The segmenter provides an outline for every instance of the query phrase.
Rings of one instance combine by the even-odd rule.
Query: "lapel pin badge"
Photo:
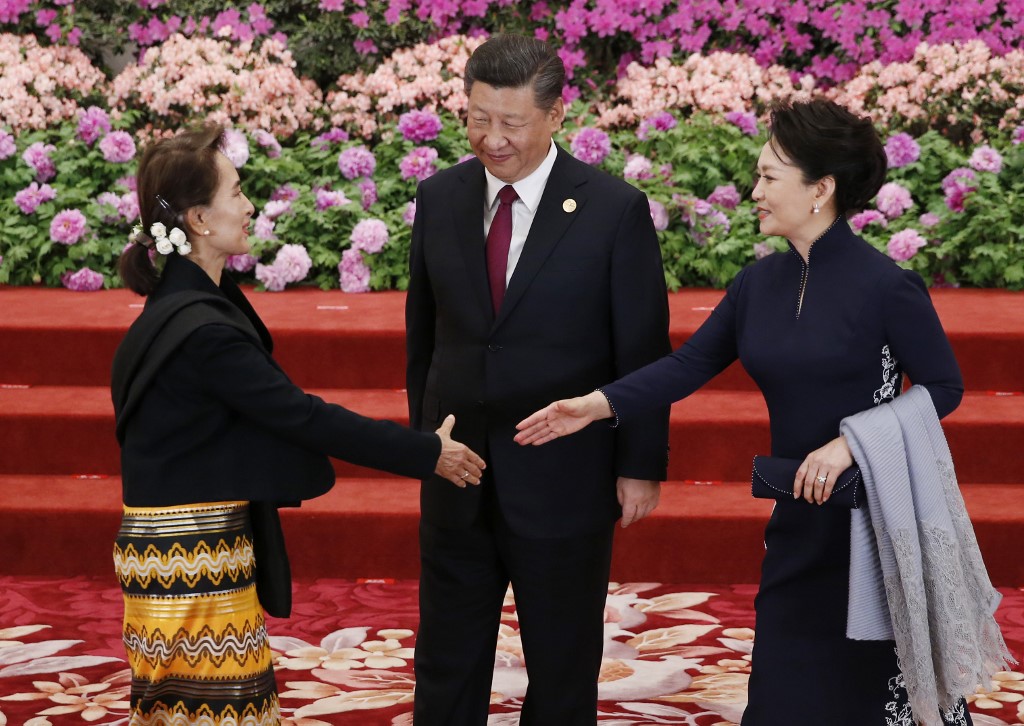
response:
[[[573,198],[568,198],[563,201],[562,208],[566,213],[570,213],[574,211],[577,207],[577,203]]]

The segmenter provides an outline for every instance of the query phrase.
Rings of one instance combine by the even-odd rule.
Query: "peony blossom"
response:
[[[281,277],[286,283],[292,283],[304,280],[312,266],[312,261],[305,247],[300,244],[285,244],[278,251],[272,266],[279,268]]]
[[[400,115],[397,128],[405,139],[414,143],[420,143],[436,139],[443,127],[441,120],[436,114],[428,111],[414,110]]]
[[[139,217],[140,213],[137,194],[135,191],[129,191],[122,195],[118,201],[116,206],[119,213],[125,221],[131,222]]]
[[[887,245],[888,254],[893,259],[897,261],[905,261],[911,259],[917,252],[920,248],[925,246],[927,242],[916,230],[910,229],[905,229],[892,235]]]
[[[282,147],[273,134],[263,129],[257,129],[252,133],[259,147],[267,149],[267,158],[279,158],[282,151]]]
[[[252,235],[258,239],[266,241],[272,241],[277,239],[274,232],[275,228],[275,222],[264,214],[260,213],[254,222]]]
[[[319,135],[310,143],[311,147],[318,150],[322,150],[328,148],[331,144],[348,141],[350,139],[348,132],[343,129],[335,127],[328,131]]]
[[[977,171],[999,174],[1002,168],[1003,159],[999,152],[987,145],[976,147],[969,160],[970,167]]]
[[[15,194],[14,199],[15,203],[24,214],[31,214],[35,212],[39,205],[45,202],[51,201],[56,198],[56,192],[50,185],[46,184],[39,185],[37,182],[32,182],[29,186],[21,190]]]
[[[361,250],[371,254],[379,252],[389,240],[389,234],[386,224],[381,220],[372,218],[363,220],[356,224],[350,236],[353,249]]]
[[[756,136],[758,133],[758,125],[756,115],[750,112],[730,111],[725,114],[726,120],[739,128],[744,133],[751,136]]]
[[[226,261],[225,266],[230,270],[241,273],[245,273],[251,271],[256,265],[258,261],[255,256],[247,254],[233,255],[229,256]]]
[[[122,131],[113,131],[105,136],[99,145],[104,157],[108,162],[115,163],[124,163],[132,160],[136,153],[136,144],[129,133]]]
[[[361,177],[371,177],[375,171],[376,163],[375,155],[363,146],[356,146],[344,150],[339,154],[338,164],[339,170],[345,178],[351,180]]]
[[[56,166],[49,155],[56,151],[55,146],[41,142],[35,142],[28,147],[22,154],[22,159],[36,172],[36,180],[40,182],[46,182],[56,176]]]
[[[77,209],[65,209],[57,214],[51,222],[50,235],[51,240],[60,244],[71,245],[77,243],[85,233],[87,221],[85,215]]]
[[[244,133],[236,129],[225,129],[224,134],[223,141],[220,149],[236,168],[241,168],[248,160],[250,155],[250,151],[247,138]]]
[[[414,199],[407,203],[402,219],[410,227],[414,224],[416,211],[416,200]]]
[[[284,290],[286,283],[283,270],[274,265],[265,265],[257,263],[255,270],[255,277],[263,285],[266,290],[275,292]]]
[[[668,228],[669,224],[669,215],[665,205],[657,201],[649,199],[650,214],[656,231],[662,231]]]
[[[1024,125],[1019,125],[1014,131],[1012,135],[1012,142],[1015,146],[1024,143]],[[1,154],[0,158],[4,158]]]
[[[292,212],[292,203],[288,200],[282,199],[268,201],[264,207],[261,215],[275,222],[282,215]]]
[[[368,210],[378,200],[378,191],[376,183],[372,179],[364,178],[358,184],[361,194],[361,203],[364,211]]]
[[[15,154],[17,150],[14,136],[1,129],[0,130],[0,161],[9,158]]]
[[[659,131],[663,132],[672,129],[677,125],[677,121],[673,115],[665,110],[641,121],[636,134],[638,139],[643,140],[648,140],[651,130]]]
[[[293,201],[299,198],[300,192],[289,184],[284,184],[273,192],[270,198],[271,201],[278,201],[282,200],[289,201]]]
[[[323,211],[329,208],[337,206],[343,206],[352,202],[347,197],[342,190],[335,191],[323,188],[318,188],[315,194],[316,200],[315,205],[316,211]]]
[[[64,287],[73,291],[96,291],[102,289],[104,282],[104,276],[100,273],[94,271],[87,267],[84,267],[79,270],[74,272],[68,271],[61,276],[61,282]]]
[[[762,242],[754,243],[753,248],[754,255],[756,260],[762,259],[773,253],[774,249],[769,244]]]
[[[420,182],[433,175],[437,170],[434,163],[438,157],[438,151],[431,147],[415,147],[399,163],[400,172],[403,180],[415,179]]]
[[[650,159],[638,154],[628,156],[624,168],[623,175],[626,179],[646,180],[654,178],[653,169],[653,164]]]
[[[105,110],[96,106],[92,106],[79,112],[77,135],[83,142],[91,146],[100,138],[110,132],[112,127],[109,116]]]
[[[609,155],[611,148],[611,142],[607,133],[595,128],[588,127],[580,130],[572,140],[570,146],[573,156],[587,164],[595,165],[599,164]]]
[[[900,168],[916,161],[920,158],[921,149],[918,143],[907,133],[902,132],[892,135],[886,142],[885,149],[889,169]]]
[[[877,224],[884,228],[888,226],[888,218],[881,212],[877,210],[865,210],[850,217],[849,222],[851,228],[858,232],[862,231],[869,224]]]
[[[941,221],[939,216],[934,213],[928,212],[923,214],[919,218],[919,222],[926,230],[937,226]]]
[[[729,184],[716,187],[712,194],[707,197],[707,203],[714,204],[729,209],[735,209],[739,204],[741,200],[739,193],[734,185]]]
[[[363,261],[362,253],[358,249],[350,248],[343,252],[341,261],[338,266],[341,288],[344,292],[359,293],[369,291],[370,271]]]
[[[879,190],[875,200],[876,206],[888,219],[894,219],[900,216],[913,206],[913,201],[909,190],[896,182],[890,182],[883,185]]]

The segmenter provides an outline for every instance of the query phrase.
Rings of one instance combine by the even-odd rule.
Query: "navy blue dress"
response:
[[[963,390],[959,368],[920,275],[903,269],[854,234],[842,218],[811,246],[807,264],[795,250],[773,254],[742,270],[708,319],[684,345],[666,357],[602,389],[609,398],[620,420],[689,395],[738,357],[764,395],[770,415],[772,455],[800,459],[838,436],[840,420],[900,395],[904,376],[927,388],[941,418],[958,406]],[[853,641],[846,639],[850,525],[850,511],[811,504],[801,500],[778,501],[765,532],[766,551],[756,606],[756,633],[744,726],[915,726],[891,641]],[[947,723],[962,725],[972,723],[963,703],[947,716]],[[751,458],[755,452],[736,451],[736,456]]]

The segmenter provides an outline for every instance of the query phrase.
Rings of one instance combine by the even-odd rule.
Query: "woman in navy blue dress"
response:
[[[793,498],[778,501],[765,532],[766,551],[756,606],[756,636],[744,726],[915,726],[892,641],[854,641],[846,638],[851,519],[849,510],[825,506],[838,475],[854,462],[839,428],[841,419],[899,396],[905,375],[928,390],[940,418],[956,408],[964,391],[958,366],[920,275],[903,269],[850,231],[846,215],[867,205],[885,180],[886,156],[873,124],[830,102],[818,100],[774,107],[770,137],[760,155],[754,192],[761,233],[786,237],[790,250],[768,256],[740,272],[710,317],[683,346],[664,358],[587,396],[556,402],[520,423],[519,443],[538,444],[572,433],[598,419],[622,420],[688,396],[738,358],[764,394],[769,412],[773,456],[803,460],[793,483]],[[943,720],[961,726],[972,723],[962,700]]]

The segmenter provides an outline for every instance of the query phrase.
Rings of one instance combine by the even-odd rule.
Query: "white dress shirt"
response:
[[[506,288],[520,258],[548,179],[557,156],[557,148],[552,140],[548,154],[538,168],[525,178],[512,184],[519,197],[512,205],[513,219],[511,240],[506,269]],[[498,192],[508,184],[484,169],[487,183],[485,200],[484,221],[484,229],[485,239],[499,205],[497,199]]]

